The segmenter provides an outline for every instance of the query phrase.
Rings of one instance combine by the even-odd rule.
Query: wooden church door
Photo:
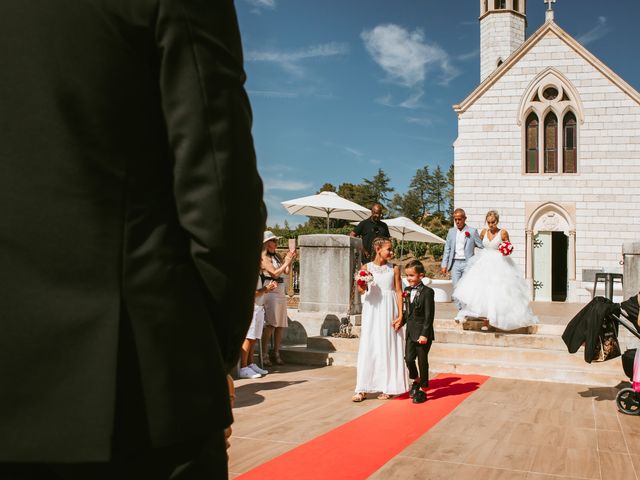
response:
[[[534,300],[539,301],[552,301],[552,232],[538,232],[533,238],[533,278]]]

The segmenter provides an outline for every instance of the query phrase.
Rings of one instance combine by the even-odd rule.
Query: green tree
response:
[[[423,208],[422,204],[421,199],[415,192],[410,191],[403,196],[402,203],[402,210],[403,216],[411,219],[417,223],[420,223],[423,216]]]
[[[330,183],[327,183],[323,184],[319,191],[316,193],[320,193],[325,191],[336,192],[336,187],[334,186]]]
[[[386,175],[382,169],[378,169],[377,173],[371,180],[367,179],[363,179],[364,181],[363,185],[369,197],[367,205],[360,204],[364,206],[370,207],[375,203],[379,203],[385,206],[389,202],[389,198],[387,194],[393,192],[393,188],[389,186],[390,178]]]
[[[339,186],[337,193],[340,196],[344,198],[354,202],[366,208],[370,208],[374,202],[370,203],[369,193],[367,192],[365,187],[361,184],[344,183]]]
[[[447,197],[448,183],[439,165],[431,177],[429,184],[429,200],[432,205],[434,205],[436,212],[437,212],[443,215]]]
[[[429,213],[431,176],[428,165],[422,168],[417,170],[411,181],[407,195],[411,194],[411,199],[408,200],[410,204],[410,208],[412,215],[407,214],[406,216],[418,222],[425,217]],[[417,206],[418,212],[412,209]]]
[[[387,207],[389,217],[395,217],[399,216],[404,215],[403,210],[403,195],[399,194],[400,193],[395,193],[391,199],[388,204],[388,209]]]

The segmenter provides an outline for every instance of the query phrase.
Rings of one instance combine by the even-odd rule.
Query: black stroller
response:
[[[640,340],[640,327],[638,322],[640,293],[619,304],[603,297],[596,297],[588,304],[569,322],[562,337],[571,353],[575,353],[580,346],[584,345],[585,361],[589,363],[593,361],[604,361],[620,356],[620,349],[617,339],[618,325],[622,325]],[[640,358],[636,361],[636,348],[626,350],[622,355],[622,362],[625,375],[630,379],[632,386],[620,389],[616,397],[616,403],[619,410],[623,413],[631,415],[640,415],[640,371],[634,372],[634,364],[636,370],[640,370]]]

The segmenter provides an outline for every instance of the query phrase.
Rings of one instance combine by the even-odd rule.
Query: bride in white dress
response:
[[[463,305],[457,318],[472,317],[482,317],[487,319],[490,325],[501,330],[511,330],[539,323],[529,307],[529,297],[527,285],[521,273],[510,256],[505,256],[497,249],[502,241],[509,241],[508,231],[498,228],[499,215],[494,209],[486,214],[487,228],[480,233],[484,248],[473,256],[452,295]],[[487,324],[481,328],[487,331]]]
[[[373,275],[374,283],[365,288],[358,286],[359,292],[363,295],[362,323],[357,362],[357,377],[355,393],[351,400],[358,403],[366,398],[367,393],[380,392],[379,399],[387,399],[394,395],[406,393],[408,389],[404,358],[404,330],[401,326],[402,320],[402,290],[399,267],[389,264],[388,260],[393,257],[391,240],[385,238],[375,238],[372,245],[375,251],[375,257],[373,261],[366,264],[363,269],[368,271]]]

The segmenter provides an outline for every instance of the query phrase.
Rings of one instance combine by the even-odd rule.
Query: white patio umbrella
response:
[[[387,224],[391,236],[401,240],[401,258],[403,254],[403,244],[405,240],[410,241],[414,241],[428,243],[438,243],[443,244],[447,242],[429,231],[423,227],[417,224],[407,217],[401,217],[381,220]]]
[[[326,217],[328,231],[330,218],[349,220],[363,220],[369,217],[371,214],[370,210],[329,191],[324,191],[318,194],[282,202],[281,203],[291,215],[301,215],[319,217]]]

